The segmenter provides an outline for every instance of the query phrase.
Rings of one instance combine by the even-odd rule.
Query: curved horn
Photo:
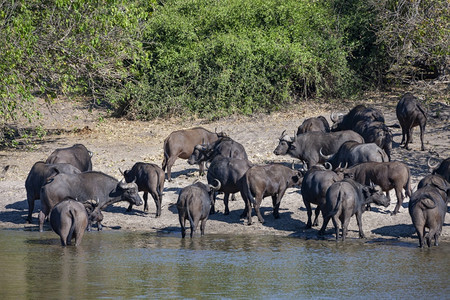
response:
[[[336,123],[338,120],[339,119],[338,116],[334,115],[337,113],[333,112],[332,112],[330,116],[331,121],[334,123]]]
[[[429,157],[427,161],[427,165],[428,165],[430,171],[433,171],[437,166],[438,168],[439,163],[437,163],[434,165],[431,164],[431,157]]]
[[[303,168],[305,172],[308,171],[308,167],[306,162],[302,160]]]
[[[281,138],[282,140],[285,135],[286,130],[284,130],[281,135],[279,139],[281,140]]]
[[[292,170],[295,170],[295,160],[293,160],[291,167]]]
[[[324,168],[331,171],[332,169],[332,164],[328,162],[325,162],[324,166],[326,167]]]
[[[328,155],[324,155],[322,151],[322,147],[321,149],[320,147],[319,152],[320,155],[323,159],[328,160],[332,157],[333,157],[333,154]]]
[[[124,172],[122,171],[120,167],[119,168],[119,172],[123,175],[121,176],[125,176]]]
[[[348,164],[348,162],[346,162],[344,166],[341,166],[341,162],[340,162],[337,168],[338,169],[342,169],[342,170],[347,168]]]
[[[217,182],[217,185],[215,186],[211,184],[209,184],[210,188],[215,191],[219,190],[221,187],[221,183],[218,179],[214,179],[215,182]]]

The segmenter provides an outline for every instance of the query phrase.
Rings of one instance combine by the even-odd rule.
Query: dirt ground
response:
[[[377,107],[384,112],[387,124],[396,124],[395,107],[403,91],[369,93],[357,101],[325,101],[321,103],[305,102],[270,115],[260,114],[250,117],[234,116],[211,122],[199,119],[174,119],[145,122],[108,118],[103,110],[88,110],[85,103],[76,103],[59,100],[54,103],[51,110],[44,107],[44,117],[40,122],[49,133],[33,146],[14,150],[0,151],[0,228],[38,231],[37,217],[41,202],[37,200],[32,225],[25,222],[28,208],[24,183],[30,169],[36,161],[45,160],[54,149],[82,143],[93,153],[93,170],[101,171],[120,179],[119,169],[129,169],[138,161],[161,164],[163,156],[163,141],[172,131],[199,126],[212,130],[223,131],[244,146],[251,161],[258,164],[273,162],[293,163],[293,158],[286,156],[276,156],[272,153],[278,143],[278,138],[283,130],[292,135],[305,118],[323,115],[330,121],[330,111],[335,110],[343,112],[360,103]],[[246,225],[246,221],[238,217],[245,207],[240,195],[235,202],[230,200],[230,214],[224,216],[223,195],[219,195],[216,207],[220,212],[210,216],[206,226],[206,233],[277,235],[316,239],[318,228],[304,229],[307,218],[299,188],[290,188],[280,203],[280,219],[274,219],[272,215],[271,198],[266,198],[261,205],[266,223],[260,224],[254,214],[252,226]],[[135,207],[132,212],[126,212],[127,203],[118,203],[107,208],[104,214],[104,230],[126,230],[171,233],[181,236],[177,214],[176,203],[179,191],[196,180],[206,181],[206,177],[198,177],[197,166],[191,166],[184,160],[178,158],[172,170],[173,181],[165,183],[161,218],[155,218],[155,206],[153,200],[149,198],[149,213],[143,213],[143,206]],[[429,115],[425,138],[427,151],[420,151],[419,129],[415,130],[411,151],[399,148],[401,129],[393,128],[394,140],[392,157],[407,164],[411,168],[413,192],[422,176],[428,175],[427,158],[433,156],[436,162],[450,156],[450,110],[447,95],[426,103]],[[397,240],[418,242],[407,208],[409,199],[405,199],[399,214],[391,216],[396,203],[395,193],[391,191],[391,205],[387,208],[372,206],[372,210],[363,214],[363,228],[367,239],[384,241]],[[450,217],[448,213],[440,239],[450,241]],[[349,227],[348,237],[358,238],[356,221],[353,217]],[[325,238],[334,239],[331,221]],[[426,91],[418,89],[420,99],[428,99]],[[300,162],[296,160],[296,167],[301,167]],[[320,226],[323,220],[320,216]]]

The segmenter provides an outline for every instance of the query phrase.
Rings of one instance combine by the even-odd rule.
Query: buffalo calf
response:
[[[54,206],[50,214],[50,224],[53,231],[59,235],[62,246],[71,245],[72,238],[75,238],[75,246],[78,246],[81,242],[83,236],[88,224],[88,215],[83,204],[73,199],[69,199],[61,202]]]

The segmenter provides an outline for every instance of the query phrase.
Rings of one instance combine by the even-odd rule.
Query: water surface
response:
[[[39,233],[16,230],[0,230],[0,299],[45,298],[62,299],[72,298],[76,299],[99,298],[113,299],[124,298],[260,298],[373,298],[398,298],[405,299],[428,298],[445,299],[450,293],[447,281],[450,269],[450,246],[447,242],[430,249],[418,249],[415,243],[392,242],[388,243],[354,240],[344,242],[309,240],[275,236],[257,236],[209,235],[192,239],[182,239],[176,234],[155,234],[135,232],[109,231],[86,233],[80,247],[61,247],[58,236],[52,232]]]

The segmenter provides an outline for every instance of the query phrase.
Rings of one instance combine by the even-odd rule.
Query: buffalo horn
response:
[[[123,171],[122,171],[120,167],[119,168],[119,172],[124,176],[125,175]]]
[[[209,185],[212,190],[217,191],[221,188],[221,183],[218,179],[214,179],[215,182],[217,182],[217,185],[215,186],[211,184]]]
[[[320,155],[323,159],[328,160],[334,155],[332,154],[328,155],[324,155],[322,152],[322,147],[321,149],[320,147],[319,152]]]
[[[430,171],[432,171],[440,164],[438,163],[437,163],[434,165],[431,164],[431,157],[429,157],[427,161],[427,165],[428,165]]]
[[[331,121],[334,123],[338,122],[340,117],[343,114],[339,113],[332,112],[330,116]]]
[[[308,167],[306,162],[302,160],[303,168],[303,169],[306,173],[308,171]]]
[[[279,139],[282,140],[284,138],[286,130],[284,130],[281,135]]]
[[[328,162],[325,162],[324,167],[325,165],[325,169],[330,170],[332,170],[332,164]]]

